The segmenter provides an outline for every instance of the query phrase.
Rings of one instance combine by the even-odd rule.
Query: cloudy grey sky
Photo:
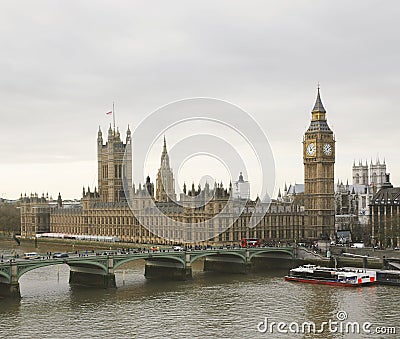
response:
[[[111,118],[105,114],[116,101],[117,123],[124,132],[128,123],[134,128],[144,117],[159,107],[173,101],[189,97],[210,97],[223,99],[240,106],[255,118],[268,136],[275,157],[277,184],[303,182],[302,151],[302,136],[308,126],[316,94],[316,83],[320,81],[322,99],[327,111],[328,122],[336,136],[336,178],[344,181],[350,177],[353,159],[385,158],[394,184],[400,185],[399,122],[398,94],[400,89],[399,1],[281,1],[200,1],[37,1],[1,1],[0,6],[0,96],[1,102],[0,197],[17,198],[21,192],[48,192],[54,196],[60,191],[65,198],[80,197],[82,185],[94,186],[97,177],[96,142],[98,125],[106,130]]]

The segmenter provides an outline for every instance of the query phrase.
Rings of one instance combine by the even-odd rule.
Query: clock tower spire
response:
[[[314,107],[311,112],[312,116],[310,125],[304,136],[303,143],[304,184],[305,226],[305,238],[316,240],[321,239],[329,240],[333,238],[335,229],[334,186],[335,143],[334,135],[327,123],[326,115],[326,111],[322,103],[319,86],[318,84],[317,97]]]

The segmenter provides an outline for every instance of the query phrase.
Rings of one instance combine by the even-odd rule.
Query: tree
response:
[[[20,233],[20,222],[21,220],[19,206],[15,204],[7,203],[0,203],[0,232],[12,234],[13,233]]]

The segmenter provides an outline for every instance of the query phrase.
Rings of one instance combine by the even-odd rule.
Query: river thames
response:
[[[203,272],[201,261],[193,267],[193,279],[186,281],[155,281],[144,279],[144,260],[130,262],[116,272],[117,289],[108,290],[79,287],[70,287],[68,283],[69,269],[67,265],[52,266],[31,271],[20,278],[21,301],[0,300],[0,338],[207,338],[371,338],[370,330],[375,338],[398,338],[400,331],[400,287],[384,286],[374,286],[359,288],[345,288],[285,282],[283,278],[287,271],[283,270],[237,275]],[[0,252],[9,253],[13,248],[19,251],[31,251],[33,247],[18,247],[12,242],[2,240],[0,244]],[[317,332],[323,325],[323,333],[308,333],[306,326],[303,333],[290,333],[301,329],[305,322],[315,323]],[[39,252],[69,249],[48,245],[40,245]],[[347,335],[344,329],[350,322],[359,324],[359,334],[349,328]],[[394,327],[397,334],[377,334],[376,332],[393,332]],[[281,322],[280,328],[276,325],[270,325]]]

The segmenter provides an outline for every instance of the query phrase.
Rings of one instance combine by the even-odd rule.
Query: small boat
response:
[[[378,284],[387,285],[400,286],[400,271],[396,270],[388,270],[383,269],[379,270],[375,270],[376,272],[376,280]]]
[[[376,272],[364,269],[350,268],[331,268],[318,266],[308,264],[310,265],[304,265],[297,268],[291,269],[288,276],[284,276],[286,281],[291,281],[307,283],[337,286],[354,287],[374,284],[376,281]]]

